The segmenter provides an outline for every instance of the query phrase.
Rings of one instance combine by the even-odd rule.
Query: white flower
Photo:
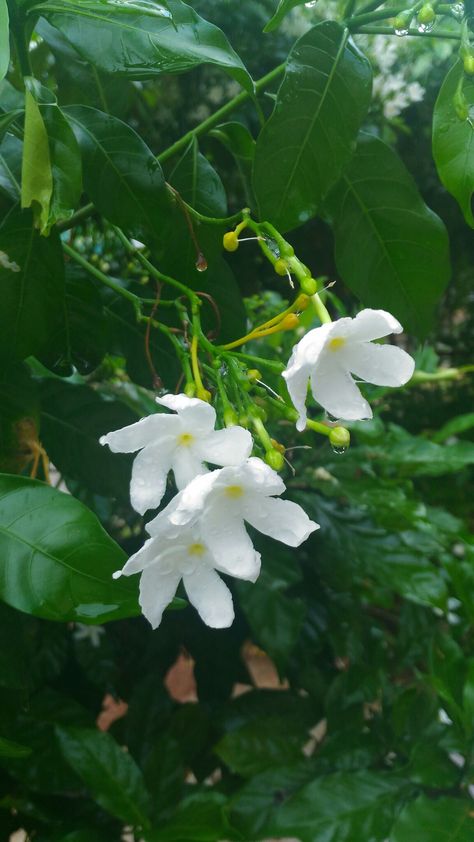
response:
[[[300,505],[290,501],[277,498],[285,489],[285,485],[276,472],[258,458],[252,457],[239,466],[223,468],[195,478],[185,489],[176,495],[167,507],[146,526],[148,532],[154,537],[179,535],[183,527],[198,524],[202,538],[214,558],[218,560],[220,570],[240,578],[256,581],[260,567],[260,559],[245,528],[245,521],[262,533],[293,547],[299,546],[319,525],[311,521]]]
[[[76,623],[73,633],[73,636],[76,641],[88,640],[94,648],[99,648],[101,636],[105,633],[105,629],[101,626],[95,625],[88,625],[80,623]]]
[[[208,627],[223,628],[230,626],[234,618],[232,596],[228,588],[215,570],[230,573],[236,577],[256,581],[260,567],[260,555],[255,552],[252,574],[248,576],[236,566],[230,570],[224,559],[216,558],[202,536],[198,525],[179,529],[179,534],[160,534],[147,540],[142,548],[129,559],[122,570],[113,577],[141,572],[139,602],[144,615],[155,629],[159,626],[164,609],[171,602],[182,578],[188,598]]]
[[[310,331],[294,348],[286,369],[283,373],[291,399],[299,414],[297,429],[301,431],[306,427],[306,401],[308,382],[310,380],[313,397],[328,412],[335,417],[346,420],[372,419],[372,410],[362,395],[351,374],[368,382],[381,386],[401,386],[411,378],[414,370],[414,360],[403,350],[389,344],[373,344],[371,340],[378,339],[392,333],[400,333],[402,328],[398,321],[386,311],[365,309],[354,318],[343,318]]]
[[[168,472],[172,469],[178,489],[183,488],[196,476],[207,472],[204,461],[218,466],[237,465],[248,457],[252,449],[252,438],[248,431],[238,426],[215,431],[216,412],[207,402],[181,394],[155,398],[159,404],[176,411],[175,415],[158,413],[148,416],[133,424],[100,437],[101,444],[108,444],[113,452],[134,452],[140,450],[133,464],[130,490],[132,506],[142,515],[147,509],[158,507],[165,491]]]

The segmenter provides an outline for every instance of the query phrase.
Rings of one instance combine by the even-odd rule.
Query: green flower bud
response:
[[[286,276],[289,270],[287,260],[280,258],[276,260],[274,265],[274,269],[277,274],[281,276]]]
[[[276,449],[272,448],[266,452],[265,457],[265,462],[272,468],[276,471],[280,471],[283,467],[285,463],[283,455]]]
[[[474,75],[474,55],[470,54],[465,56],[463,60],[463,64],[464,72],[468,75]]]
[[[347,449],[350,444],[350,432],[345,428],[341,426],[337,426],[332,428],[329,435],[329,439],[332,446],[337,449]]]
[[[223,417],[226,428],[227,427],[235,426],[239,424],[239,418],[235,410],[231,407],[228,407],[224,410]]]
[[[419,12],[417,16],[417,20],[420,24],[424,25],[432,23],[436,17],[436,13],[432,5],[428,2],[423,5]]]
[[[312,296],[317,292],[318,286],[316,281],[311,277],[306,277],[301,280],[300,284],[300,288],[303,293],[308,296]]]

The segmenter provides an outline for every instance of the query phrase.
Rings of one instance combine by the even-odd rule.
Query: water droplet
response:
[[[330,414],[329,412],[325,411],[324,414],[326,421],[330,423],[330,424],[339,423],[339,419],[336,417]]]
[[[419,33],[424,34],[431,32],[433,29],[435,21],[432,21],[428,23],[420,23],[417,28]]]
[[[402,29],[395,29],[395,34],[400,37],[404,37],[404,36],[408,35],[409,30],[408,28],[404,28]]]
[[[331,444],[331,447],[334,453],[340,455],[344,454],[347,450],[347,446],[340,446]]]
[[[206,259],[202,253],[200,253],[197,258],[195,265],[197,271],[202,272],[206,271],[208,267],[208,264]]]
[[[309,1],[304,4],[306,8],[310,9],[315,7],[317,4],[317,0],[307,0]]]

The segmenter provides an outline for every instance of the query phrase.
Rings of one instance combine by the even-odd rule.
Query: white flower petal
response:
[[[289,366],[282,374],[285,379],[289,395],[292,402],[299,415],[298,419],[296,423],[297,430],[301,432],[305,429],[307,420],[306,404],[309,380],[311,372],[311,366],[307,364],[302,365],[298,368],[296,365],[290,366],[291,358]]]
[[[351,340],[358,340],[367,341],[382,338],[392,333],[401,333],[403,329],[400,323],[388,312],[383,310],[365,309],[358,313],[351,323],[349,335]]]
[[[195,448],[188,446],[178,446],[173,454],[171,466],[174,474],[176,486],[180,490],[184,489],[194,478],[203,474],[207,473],[207,468],[203,465],[201,460],[195,452]]]
[[[219,503],[210,507],[206,513],[201,526],[203,538],[213,557],[216,568],[237,578],[252,581],[256,580],[260,571],[260,555],[255,551],[251,539],[246,531],[242,517],[229,512],[223,502],[219,501]]]
[[[286,369],[281,373],[286,381],[288,391],[293,404],[299,415],[296,426],[299,432],[305,430],[307,417],[306,406],[308,383],[311,373],[317,363],[329,337],[334,330],[336,323],[342,329],[341,322],[350,321],[345,319],[335,323],[322,325],[308,332],[294,347]]]
[[[203,511],[209,496],[224,470],[230,469],[220,469],[198,476],[187,485],[171,502],[161,514],[165,518],[171,523],[177,526],[193,523]]]
[[[197,442],[196,448],[203,460],[215,465],[224,466],[231,466],[238,465],[246,460],[250,455],[253,444],[252,437],[249,431],[240,426],[234,426],[229,428],[213,431],[205,438]]]
[[[175,437],[163,437],[158,443],[148,445],[137,455],[133,463],[130,490],[131,502],[134,509],[142,515],[149,509],[158,507],[165,492],[167,476],[175,453]]]
[[[197,567],[194,572],[184,574],[183,579],[185,589],[190,602],[196,608],[204,623],[213,628],[226,628],[232,624],[234,617],[233,601],[231,593],[227,586],[214,570],[203,564]]]
[[[169,565],[168,557],[171,553],[173,564],[177,556],[177,546],[171,542],[167,542],[153,537],[146,540],[143,547],[130,557],[120,572],[121,575],[129,576],[142,571],[147,567],[159,563],[162,570],[167,568]],[[113,577],[118,578],[116,573]]]
[[[240,474],[244,487],[251,493],[263,494],[266,496],[282,494],[286,489],[285,484],[277,472],[274,470],[261,459],[257,457],[251,457],[239,468],[233,469]],[[224,468],[221,475],[224,475]]]
[[[349,373],[336,364],[328,362],[326,365],[317,367],[312,371],[311,384],[313,397],[331,415],[342,420],[356,420],[369,419],[373,417],[370,406],[363,396]]]
[[[289,546],[296,547],[303,543],[312,532],[321,527],[311,520],[301,506],[291,501],[274,498],[259,498],[255,506],[249,506],[245,513],[245,519],[257,530]]]
[[[153,565],[144,570],[141,576],[139,594],[139,603],[142,609],[144,615],[154,629],[158,627],[161,621],[163,612],[172,600],[175,594],[181,578],[181,572],[175,568],[166,573],[161,572],[159,565]]]
[[[382,345],[367,342],[351,344],[347,354],[347,366],[352,373],[370,383],[381,386],[389,386],[393,387],[402,386],[410,380],[413,374],[415,365],[413,358],[404,350],[389,344]]]
[[[160,413],[156,413],[141,419],[135,423],[102,436],[99,441],[103,445],[108,444],[112,452],[134,452],[151,443],[155,443],[162,437],[179,433],[181,422],[175,417]]]
[[[216,419],[216,414],[214,408],[206,402],[196,398],[190,398],[183,394],[175,395],[168,394],[156,399],[157,403],[177,412],[181,419],[185,428],[190,432],[196,435],[203,435],[213,430]]]

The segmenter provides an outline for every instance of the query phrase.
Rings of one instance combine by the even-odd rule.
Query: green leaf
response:
[[[21,208],[32,208],[37,226],[43,234],[47,234],[49,230],[50,204],[53,191],[53,181],[48,136],[40,109],[31,91],[27,88],[25,92],[25,116],[21,191]]]
[[[274,14],[263,30],[266,33],[270,32],[278,28],[287,14],[295,7],[305,4],[305,0],[279,0],[277,8]]]
[[[168,180],[186,202],[201,214],[211,217],[224,217],[227,213],[227,201],[224,187],[220,178],[205,156],[200,153],[196,138],[194,138],[170,174]]]
[[[328,198],[327,207],[332,218],[335,238],[336,263],[343,280],[367,307],[386,309],[398,318],[406,330],[424,338],[431,325],[434,309],[448,282],[450,273],[448,239],[446,230],[441,220],[425,205],[412,178],[397,155],[377,137],[362,135],[357,151],[338,185]]]
[[[3,79],[8,71],[10,59],[9,30],[9,18],[7,0],[0,0],[0,81]]]
[[[64,621],[99,622],[138,614],[136,583],[113,582],[112,573],[124,565],[124,553],[105,532],[93,514],[76,499],[44,484],[27,478],[2,474],[0,478],[0,596],[10,605],[22,611],[47,619]]]
[[[88,374],[100,363],[106,353],[105,318],[99,293],[88,275],[70,263],[66,268],[66,276],[64,316],[56,331],[51,334],[47,345],[39,357],[46,366],[63,374],[72,374],[74,368],[82,374]]]
[[[268,716],[264,719],[255,719],[228,733],[214,746],[214,751],[232,771],[244,777],[250,777],[280,765],[293,763],[301,758],[303,744],[308,740],[307,729],[299,723],[292,723],[282,716]]]
[[[444,797],[433,800],[423,795],[407,804],[396,822],[390,835],[390,842],[472,842],[474,831],[474,818],[471,801]]]
[[[0,191],[15,203],[20,199],[21,186],[21,166],[23,145],[19,139],[12,135],[8,134],[4,137],[0,147]]]
[[[457,61],[447,74],[439,93],[433,113],[433,155],[440,179],[448,191],[457,200],[468,225],[474,229],[474,217],[472,207],[472,195],[474,191],[474,127],[468,111],[474,107],[474,79],[465,74],[462,61]],[[463,82],[463,92],[466,102],[466,113],[464,118],[458,115],[455,105],[455,96],[460,82]]]
[[[221,124],[209,132],[209,136],[214,138],[220,142],[228,151],[233,157],[241,178],[243,185],[247,204],[253,206],[255,202],[252,192],[252,172],[255,153],[256,143],[247,127],[241,123],[235,122],[230,122]]]
[[[52,0],[41,5],[41,14],[65,36],[84,59],[105,72],[124,75],[132,79],[149,79],[164,73],[181,73],[205,63],[220,66],[250,92],[254,90],[248,72],[220,29],[203,19],[189,6],[177,0],[169,0],[168,5],[172,17],[156,16],[144,13],[126,14],[105,6],[94,8],[87,4],[62,0]],[[104,50],[104,37],[108,47]]]
[[[371,86],[371,72],[369,63],[348,38],[348,33],[337,22],[325,21],[312,29],[298,40],[288,58],[286,73],[278,93],[274,111],[258,138],[256,147],[253,184],[262,219],[272,222],[279,230],[284,231],[297,227],[316,214],[325,195],[340,177],[352,154],[361,122],[369,106]]]
[[[170,821],[164,826],[145,835],[146,842],[217,842],[228,837],[229,827],[224,811],[227,800],[223,794],[209,789],[208,791],[197,792],[180,802],[178,809]]]
[[[100,436],[137,421],[137,415],[122,403],[105,399],[96,391],[88,387],[49,379],[40,384],[40,392],[42,408],[41,427],[42,442],[57,469],[68,478],[76,480],[95,493],[128,501],[132,456],[124,454],[115,454],[99,443]]]
[[[135,131],[118,119],[95,109],[84,106],[69,106],[63,110],[71,124],[82,151],[84,188],[98,210],[112,222],[127,229],[138,230],[143,226],[153,231],[157,230],[166,200],[163,173],[155,156]]]
[[[57,727],[56,732],[64,758],[85,783],[93,798],[102,808],[123,821],[134,825],[149,826],[149,799],[142,774],[132,757],[117,744],[110,734],[98,730],[69,727]]]
[[[358,840],[384,840],[390,827],[397,796],[404,782],[387,774],[363,771],[359,772],[340,772],[319,777],[296,792],[276,812],[266,832],[275,836],[296,835],[301,842],[322,842],[327,839],[339,842],[354,842]]]
[[[63,316],[64,288],[64,266],[59,236],[53,232],[45,239],[33,228],[31,212],[12,211],[0,227],[0,251],[7,255],[10,268],[0,265],[0,284],[2,288],[2,306],[0,310],[0,357],[7,359],[20,359],[39,352],[47,343],[51,333],[55,331]]]
[[[36,385],[24,363],[5,366],[0,373],[0,472],[11,473],[21,473],[32,459],[34,455],[25,443],[30,439],[35,439],[39,429],[39,401]]]
[[[0,757],[7,757],[20,758],[28,756],[33,752],[31,748],[9,740],[3,737],[0,737]]]
[[[432,440],[437,443],[442,443],[453,436],[457,436],[461,433],[466,432],[474,428],[474,412],[459,415],[451,419],[445,424],[432,436]]]

